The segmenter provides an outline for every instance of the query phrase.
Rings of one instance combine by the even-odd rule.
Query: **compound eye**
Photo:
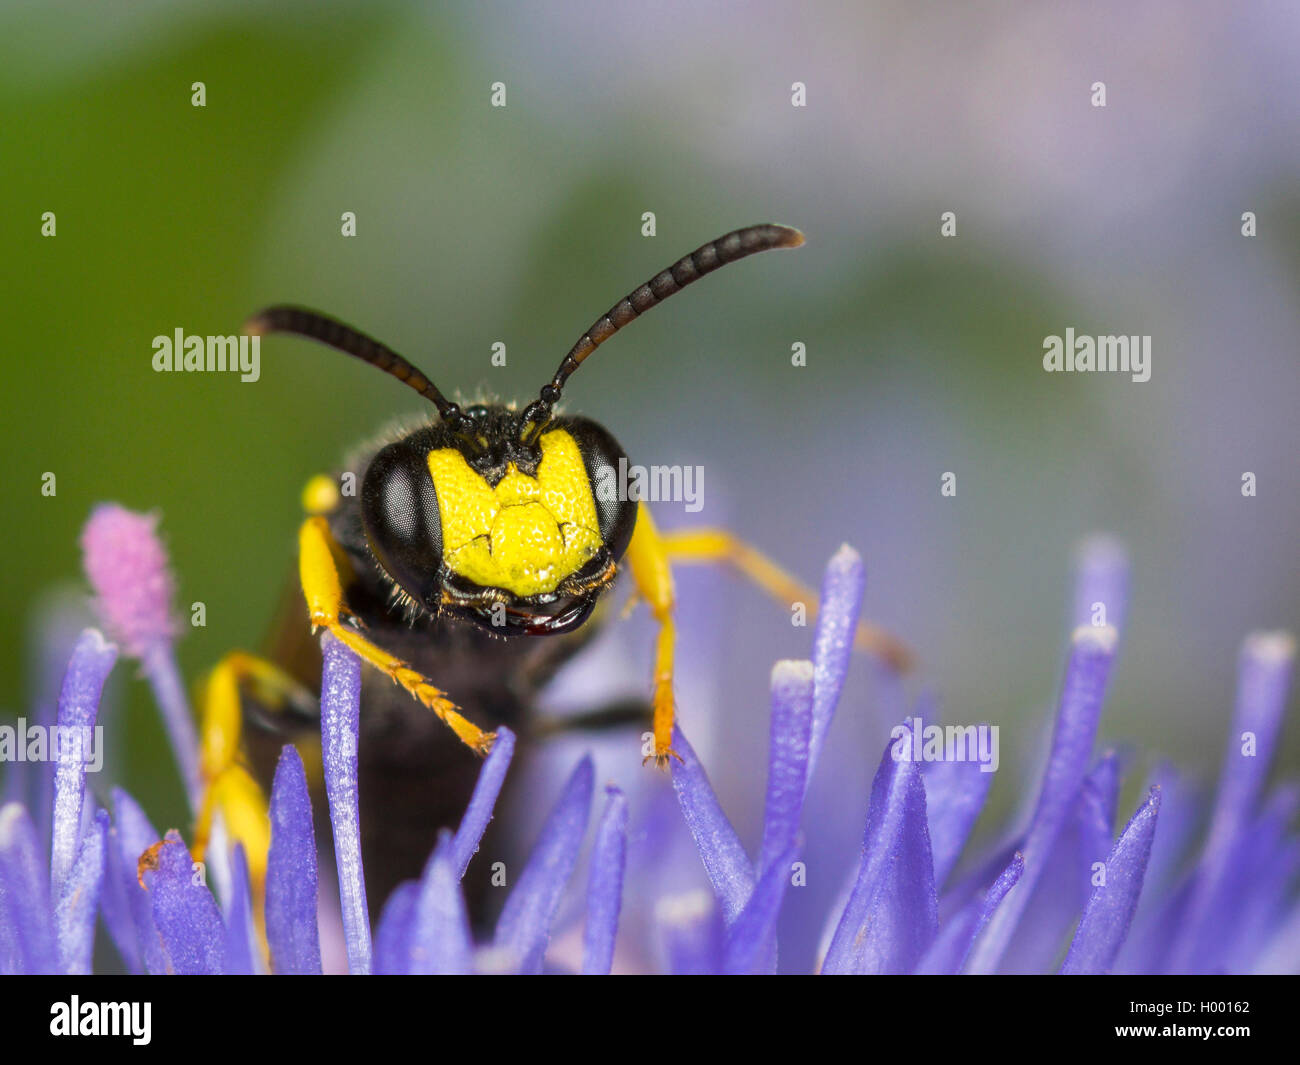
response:
[[[423,606],[437,610],[441,599],[442,530],[436,490],[427,465],[425,449],[405,439],[384,447],[373,459],[364,476],[361,498],[362,519],[369,546],[380,565],[401,588]]]
[[[583,458],[597,511],[602,541],[616,561],[622,558],[633,534],[637,513],[637,503],[627,497],[626,470],[626,454],[610,433],[595,422],[582,418],[573,418],[564,426],[574,439]]]

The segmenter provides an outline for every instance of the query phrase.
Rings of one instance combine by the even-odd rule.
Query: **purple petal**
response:
[[[590,861],[582,968],[583,975],[606,975],[611,971],[621,905],[626,856],[628,805],[624,794],[615,786],[607,786],[607,802],[598,827]]]
[[[1244,641],[1240,657],[1234,727],[1225,757],[1215,809],[1211,823],[1210,836],[1230,835],[1253,813],[1271,765],[1285,709],[1295,651],[1295,641],[1286,633],[1255,633]],[[1247,747],[1247,733],[1255,739]]]
[[[1295,783],[1278,788],[1245,835],[1240,848],[1241,873],[1234,899],[1236,911],[1230,932],[1221,938],[1222,948],[1216,969],[1233,973],[1250,971],[1272,942],[1295,895],[1293,888],[1300,869],[1300,841],[1290,829],[1300,805],[1300,794]]]
[[[374,972],[383,975],[401,975],[407,973],[409,966],[409,950],[411,921],[420,887],[417,881],[405,881],[393,890],[383,908],[374,941]]]
[[[496,929],[495,946],[513,959],[520,973],[540,973],[544,951],[549,941],[551,925],[561,900],[561,895],[573,871],[589,817],[594,771],[590,757],[584,757],[573,772],[547,820],[525,866],[504,906]]]
[[[818,941],[814,971],[820,973],[826,957],[857,883],[860,866],[854,866],[843,878],[831,904],[827,910]]]
[[[822,965],[823,974],[874,974],[910,972],[921,959],[936,935],[938,919],[931,850],[926,817],[926,800],[920,765],[905,755],[913,739],[910,726],[900,726],[901,735],[887,745],[873,783],[864,848],[858,877]]]
[[[199,738],[172,642],[159,642],[148,647],[140,657],[141,667],[147,678],[157,704],[192,812],[196,812],[201,804],[204,788],[199,762]]]
[[[726,932],[724,951],[724,973],[737,975],[772,973],[775,969],[776,955],[776,923],[792,876],[791,868],[798,855],[798,844],[793,840],[783,853],[775,858],[765,870],[755,887],[745,908]]]
[[[101,907],[107,927],[128,969],[135,974],[144,971],[157,975],[166,972],[166,962],[153,921],[150,896],[138,881],[138,860],[160,837],[140,808],[128,794],[116,788],[112,794],[113,823],[107,838],[106,879],[101,894]]]
[[[1127,934],[1136,910],[1151,849],[1160,803],[1160,791],[1153,787],[1147,800],[1137,811],[1114,846],[1105,862],[1106,884],[1095,888],[1084,911],[1061,972],[1065,974],[1097,974],[1109,971]]]
[[[1035,889],[1023,913],[998,971],[1011,974],[1040,974],[1054,970],[1091,895],[1094,863],[1104,863],[1111,850],[1114,836],[1114,813],[1118,792],[1118,757],[1112,750],[1101,758],[1084,781],[1064,825],[1056,837]]]
[[[134,799],[119,789],[113,789],[113,830],[117,840],[116,847],[109,848],[108,865],[110,885],[118,886],[135,930],[135,962],[153,975],[161,975],[168,971],[168,962],[153,920],[153,903],[146,888],[139,885],[139,857],[162,838]],[[126,958],[126,952],[119,940],[118,945]]]
[[[1236,843],[1253,816],[1272,758],[1284,711],[1295,650],[1294,640],[1286,633],[1254,633],[1244,641],[1239,662],[1236,708],[1210,827],[1180,931],[1179,940],[1167,964],[1167,972],[1205,972],[1206,954],[1215,948],[1216,931],[1210,919],[1221,893],[1232,879]]]
[[[460,885],[460,873],[454,862],[451,833],[443,833],[424,870],[417,892],[413,898],[409,917],[405,972],[417,975],[463,975],[473,972],[473,946],[466,907]]]
[[[96,917],[105,869],[105,848],[109,818],[106,811],[99,810],[83,836],[77,858],[64,884],[55,912],[55,930],[62,972],[68,975],[83,975],[91,973]]]
[[[1084,833],[1083,861],[1090,866],[1093,861],[1101,861],[1110,852],[1120,788],[1120,760],[1118,752],[1110,750],[1105,752],[1085,779],[1081,788],[1078,802],[1083,812],[1080,818]]]
[[[1023,856],[1017,852],[986,893],[969,900],[943,924],[934,942],[915,971],[919,974],[948,975],[959,973],[975,941],[1009,891],[1019,880],[1023,872]]]
[[[1252,975],[1300,975],[1300,901],[1296,901],[1287,916],[1282,920],[1274,931],[1271,940],[1251,968]]]
[[[146,870],[143,875],[152,903],[153,920],[165,952],[167,973],[179,975],[213,975],[221,973],[225,954],[225,936],[222,920],[215,900],[206,885],[194,881],[194,865],[190,853],[177,832],[170,830],[156,851],[156,868]]]
[[[516,741],[514,734],[507,727],[498,729],[492,748],[481,769],[469,804],[454,837],[452,847],[452,859],[460,877],[463,877],[470,861],[478,849],[487,827],[493,816],[494,809],[512,759]]]
[[[1236,973],[1250,970],[1263,952],[1294,893],[1292,888],[1300,868],[1300,840],[1293,839],[1290,827],[1300,806],[1300,792],[1295,784],[1278,787],[1259,814],[1253,817],[1232,846],[1231,877],[1225,878],[1202,922],[1207,931],[1189,967],[1195,972]],[[1194,869],[1188,889],[1197,887]]]
[[[8,973],[27,974],[51,974],[58,971],[55,938],[50,919],[49,892],[44,862],[40,858],[35,828],[24,807],[14,802],[0,809],[0,963]]]
[[[684,818],[694,838],[706,871],[722,909],[724,920],[728,925],[740,915],[752,892],[755,880],[754,870],[734,829],[724,813],[695,753],[680,730],[674,728],[673,748],[682,760],[672,766],[672,783]]]
[[[1117,630],[1107,627],[1081,627],[1075,631],[1058,707],[1049,760],[1034,816],[1021,850],[1024,860],[1024,872],[983,932],[967,964],[968,971],[982,973],[995,972],[1026,907],[1085,776],[1094,742],[1107,682],[1117,643]]]
[[[806,782],[810,780],[835,712],[849,668],[865,585],[865,568],[860,555],[846,543],[833,556],[827,566],[823,578],[820,603],[813,644],[814,684],[815,693]]]
[[[1178,873],[1190,851],[1190,846],[1203,819],[1202,803],[1196,788],[1170,765],[1166,763],[1160,765],[1151,773],[1147,788],[1158,787],[1161,795],[1160,829],[1154,840],[1145,880],[1149,891],[1163,893],[1175,883]],[[1139,905],[1139,920],[1143,912],[1156,906],[1159,899],[1149,899],[1146,893]]]
[[[715,975],[723,972],[725,931],[716,897],[702,889],[659,899],[655,906],[655,920],[665,955],[667,971],[674,975]]]
[[[310,797],[305,773],[299,754],[291,744],[282,748],[274,779],[270,804],[271,839],[268,857],[265,892],[265,922],[273,969],[277,974],[318,975],[322,972],[318,920],[318,881],[317,856]]]
[[[57,723],[58,699],[64,677],[78,639],[86,626],[86,613],[81,596],[75,596],[76,606],[60,597],[41,611],[36,624],[38,654],[32,668],[38,679],[38,687],[28,719],[19,719],[15,726],[16,738],[19,743],[32,723],[47,733]],[[51,840],[51,824],[54,807],[54,768],[48,760],[34,762],[25,760],[7,763],[4,801],[22,802],[27,808],[36,828],[38,842],[44,850]]]
[[[1076,557],[1073,617],[1071,627],[1108,625],[1122,632],[1126,616],[1130,566],[1127,552],[1121,540],[1107,534],[1097,534],[1084,541],[1080,546]]]
[[[763,835],[758,866],[760,874],[789,849],[798,834],[806,788],[814,704],[814,668],[811,662],[786,660],[777,662],[771,673],[770,753]]]
[[[1185,904],[1187,879],[1181,875],[1194,840],[1204,820],[1201,798],[1194,787],[1168,764],[1160,764],[1150,775],[1146,788],[1158,787],[1161,794],[1159,829],[1154,838],[1137,912],[1128,936],[1111,971],[1118,974],[1158,973],[1172,941],[1172,932],[1181,922],[1181,912],[1171,913],[1179,898]]]
[[[95,723],[103,686],[117,658],[117,648],[106,641],[96,629],[86,629],[78,640],[64,678],[59,701],[57,741],[58,753],[55,775],[54,817],[52,835],[51,886],[54,897],[58,897],[76,859],[80,844],[85,775],[95,743]]]
[[[372,948],[361,852],[357,780],[361,663],[352,651],[327,633],[321,643],[324,658],[321,702],[322,752],[326,790],[334,839],[341,907],[350,971],[353,975],[370,973]]]
[[[255,954],[258,938],[253,922],[248,867],[242,844],[236,843],[232,851],[231,870],[230,898],[225,917],[225,956],[223,972],[228,975],[254,975],[260,968]]]
[[[942,760],[924,763],[923,770],[926,794],[928,823],[935,869],[935,885],[941,887],[959,858],[972,829],[983,807],[994,773],[982,771],[981,764],[975,761]]]

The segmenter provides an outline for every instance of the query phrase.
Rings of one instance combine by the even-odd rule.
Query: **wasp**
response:
[[[593,489],[628,457],[613,435],[594,420],[557,409],[569,379],[596,349],[633,320],[708,273],[758,252],[800,246],[804,236],[794,228],[766,223],[736,230],[699,247],[619,300],[580,336],[536,399],[526,405],[452,402],[411,362],[365,334],[312,310],[272,305],[244,325],[248,335],[289,334],[319,342],[395,377],[431,403],[436,419],[361,450],[347,466],[358,475],[359,491],[343,493],[335,476],[319,475],[303,491],[304,519],[298,535],[298,586],[275,628],[266,655],[231,652],[210,674],[203,694],[202,767],[207,789],[195,836],[201,848],[217,809],[247,849],[255,883],[262,873],[269,838],[263,794],[281,744],[317,729],[321,659],[314,633],[325,629],[364,662],[359,770],[367,893],[374,907],[402,880],[417,875],[440,830],[457,826],[497,727],[508,726],[524,739],[537,733],[534,705],[544,684],[579,650],[601,621],[598,605],[624,569],[657,625],[653,680],[646,702],[596,709],[573,720],[581,728],[641,721],[649,725],[643,759],[665,768],[673,757],[675,608],[673,565],[725,562],[785,604],[817,602],[813,592],[739,538],[717,528],[659,532],[645,503]],[[856,634],[858,647],[905,667],[908,652],[888,632],[864,623]]]

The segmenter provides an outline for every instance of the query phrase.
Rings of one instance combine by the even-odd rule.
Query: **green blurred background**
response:
[[[155,334],[231,334],[249,312],[272,301],[312,304],[373,333],[416,361],[444,388],[530,398],[588,322],[623,293],[701,242],[742,224],[775,220],[805,229],[807,247],[730,267],[636,324],[574,377],[568,402],[610,426],[636,462],[704,465],[707,521],[728,524],[810,580],[842,540],[863,550],[870,572],[868,611],[919,648],[924,677],[952,719],[1002,723],[1004,766],[1031,753],[1063,660],[1073,547],[1094,530],[1117,532],[1132,550],[1135,592],[1104,733],[1213,775],[1227,731],[1237,644],[1254,627],[1300,627],[1297,332],[1299,84],[1294,13],[1237,13],[1231,5],[1054,6],[772,5],[513,5],[53,3],[0,9],[0,165],[3,169],[6,480],[0,707],[20,713],[33,689],[32,632],[39,601],[61,582],[79,581],[78,530],[98,500],[160,511],[185,604],[206,603],[208,627],[187,632],[179,656],[191,680],[230,646],[256,646],[291,567],[301,484],[396,415],[421,409],[400,386],[325,350],[278,338],[262,342],[262,380],[151,371]],[[721,787],[761,796],[762,719],[769,662],[807,653],[807,636],[749,590],[719,582],[710,655],[687,666],[715,676],[716,712],[682,701],[699,745],[733,753],[715,772]],[[1042,339],[1065,331],[1154,335],[1152,382],[1043,374]],[[183,819],[177,782],[155,768],[162,737],[143,684],[119,669],[128,720],[126,759],[113,770],[165,824]],[[1300,765],[1300,735],[1288,727],[1283,763]],[[1260,236],[1239,236],[1241,211],[1258,212]],[[958,237],[939,237],[940,212],[957,213]],[[939,497],[939,476],[957,472],[957,499]],[[1089,105],[1092,81],[1108,82],[1108,107]],[[1241,499],[1243,470],[1258,474],[1259,497]],[[57,238],[40,236],[41,212],[57,212]],[[808,108],[790,106],[792,82],[808,84]],[[647,669],[644,647],[630,651],[637,687]],[[507,84],[508,107],[488,106],[494,81]],[[790,367],[792,342],[808,345],[808,367]],[[357,213],[357,237],[340,236],[341,212]],[[508,367],[491,367],[492,342],[508,344]],[[641,237],[641,212],[657,213],[657,237]],[[57,473],[57,497],[41,497],[43,472]],[[192,82],[206,83],[206,108],[191,107]],[[864,779],[880,744],[862,739]],[[666,506],[663,525],[692,519]]]

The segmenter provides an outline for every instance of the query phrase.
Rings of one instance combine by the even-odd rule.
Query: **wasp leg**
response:
[[[446,723],[462,742],[482,756],[490,751],[495,735],[481,730],[458,712],[455,706],[440,689],[406,662],[386,652],[343,621],[354,617],[344,601],[339,561],[340,551],[323,516],[308,517],[301,527],[299,537],[299,564],[300,578],[313,629],[324,628],[366,662],[384,673]]]
[[[658,768],[667,768],[670,758],[681,758],[670,748],[675,709],[673,688],[675,636],[674,610],[675,594],[668,552],[645,503],[638,503],[637,522],[624,558],[632,573],[638,594],[646,603],[659,626],[652,699],[654,752],[644,760],[653,758]]]
[[[259,893],[264,880],[270,829],[266,797],[244,763],[241,752],[243,700],[241,693],[247,691],[265,706],[299,708],[314,702],[314,696],[274,664],[239,650],[227,654],[208,676],[202,694],[200,771],[205,786],[196,821],[192,854],[201,861],[210,836],[213,816],[219,810],[233,840],[243,844],[255,892]]]
[[[773,598],[785,604],[803,603],[812,619],[816,618],[818,597],[814,590],[793,577],[755,548],[722,529],[701,528],[660,534],[659,539],[671,563],[727,563]],[[913,655],[909,648],[884,628],[860,621],[855,636],[855,649],[877,656],[901,673],[912,669]]]

